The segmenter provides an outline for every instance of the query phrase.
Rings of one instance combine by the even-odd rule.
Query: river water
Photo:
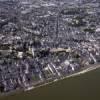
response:
[[[46,86],[41,87],[24,93],[18,93],[10,95],[11,96],[0,97],[0,100],[100,100],[100,68],[92,71],[79,76],[72,77],[67,79],[62,80],[58,82],[53,83]]]

